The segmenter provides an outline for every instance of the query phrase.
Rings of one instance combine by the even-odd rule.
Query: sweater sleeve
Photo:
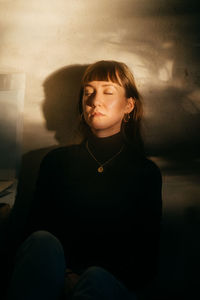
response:
[[[33,232],[37,230],[46,230],[51,231],[52,221],[53,223],[54,197],[54,178],[56,170],[55,169],[53,156],[54,150],[45,156],[41,163],[39,172],[34,192],[33,200],[31,204],[26,227],[26,234],[27,236]]]
[[[124,281],[129,288],[133,290],[140,289],[152,281],[156,274],[157,270],[159,254],[159,246],[161,222],[162,210],[162,194],[161,190],[162,186],[162,177],[159,169],[152,161],[148,161],[144,169],[140,186],[140,192],[139,201],[137,209],[137,217],[134,213],[134,219],[132,225],[132,235],[130,238],[127,257],[125,261],[126,267],[124,271]]]
[[[144,182],[143,199],[144,203],[143,212],[143,222],[141,225],[142,232],[141,239],[141,243],[142,247],[141,252],[142,264],[144,272],[141,267],[142,276],[146,282],[150,281],[153,279],[157,272],[159,253],[160,232],[161,228],[162,208],[162,179],[160,169],[152,162],[150,160],[148,165],[145,169],[144,176]]]

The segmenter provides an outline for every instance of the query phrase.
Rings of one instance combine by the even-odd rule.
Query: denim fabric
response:
[[[64,293],[66,263],[62,246],[58,239],[47,231],[37,231],[28,237],[20,247],[17,252],[15,265],[8,293],[8,300],[18,299],[23,300],[52,300],[60,299],[93,300],[135,300],[137,299],[134,293],[130,293],[128,289],[110,273],[101,267],[95,266],[90,267],[83,271],[78,281],[70,294],[66,295]]]
[[[130,293],[128,289],[110,273],[104,269],[100,267],[96,266],[92,266],[87,269],[81,276],[78,282],[74,287],[72,295],[69,299],[84,300],[94,299],[97,300],[135,300],[137,299],[134,293]]]

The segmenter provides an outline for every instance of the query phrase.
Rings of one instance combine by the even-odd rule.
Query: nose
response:
[[[92,107],[96,107],[101,106],[101,100],[100,93],[97,91],[92,95],[91,100],[91,105]]]

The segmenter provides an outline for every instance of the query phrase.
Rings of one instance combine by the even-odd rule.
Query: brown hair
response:
[[[84,87],[88,82],[95,81],[111,81],[120,85],[124,87],[127,99],[131,97],[135,100],[135,106],[133,110],[130,114],[130,119],[126,122],[122,122],[122,128],[121,128],[124,138],[126,142],[133,145],[135,149],[138,148],[138,150],[143,152],[143,141],[142,141],[140,125],[143,112],[142,106],[141,97],[136,86],[134,77],[127,65],[121,62],[107,60],[103,60],[92,64],[88,66],[83,76],[81,83],[80,95],[79,100],[79,110],[81,117],[83,112],[82,105],[82,99],[83,95]],[[86,123],[82,117],[80,127],[84,135],[86,136],[89,129]]]

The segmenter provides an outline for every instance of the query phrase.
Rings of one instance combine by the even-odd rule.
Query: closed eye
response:
[[[113,88],[109,88],[111,87],[103,89],[103,93],[107,95],[113,95],[114,93],[114,92]]]
[[[84,91],[84,96],[89,96],[93,94],[95,92],[93,91],[86,91],[88,90]]]

